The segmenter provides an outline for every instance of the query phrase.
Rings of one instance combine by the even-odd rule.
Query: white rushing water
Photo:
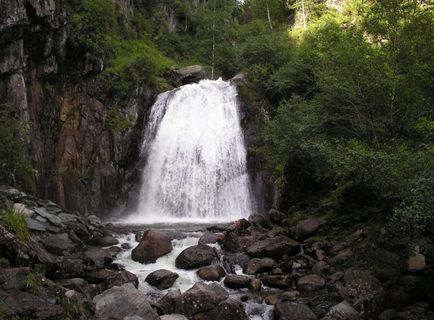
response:
[[[237,93],[235,85],[220,79],[215,81],[203,80],[199,83],[186,85],[174,90],[160,94],[152,108],[142,147],[142,156],[146,158],[146,165],[143,172],[140,200],[137,212],[130,217],[129,221],[137,223],[170,222],[177,221],[188,222],[205,221],[209,222],[228,221],[248,216],[253,210],[253,200],[250,193],[249,176],[247,171],[246,154],[237,101]]]

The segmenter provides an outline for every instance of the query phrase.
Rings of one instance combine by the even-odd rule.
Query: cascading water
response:
[[[230,221],[251,214],[254,204],[250,193],[249,178],[246,165],[246,149],[238,111],[236,86],[220,79],[216,81],[203,80],[199,83],[186,85],[174,90],[161,94],[152,108],[148,125],[146,129],[141,155],[147,159],[142,178],[141,198],[137,213],[131,218],[136,221],[151,222],[194,221],[198,220],[217,221]]]

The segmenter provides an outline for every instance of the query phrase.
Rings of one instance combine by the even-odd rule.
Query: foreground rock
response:
[[[208,312],[203,313],[198,317],[199,319],[214,320],[249,320],[240,301],[230,298],[229,298],[219,303],[217,307]]]
[[[226,273],[224,269],[219,265],[210,265],[212,266],[207,266],[199,268],[197,272],[198,276],[202,279],[208,281],[218,281],[226,275]]]
[[[215,308],[219,303],[228,298],[228,294],[222,287],[215,283],[207,284],[200,282],[195,284],[192,288],[186,291],[182,296],[182,306],[186,315],[189,317],[192,317],[196,314],[211,310]]]
[[[175,261],[176,267],[182,269],[193,269],[211,264],[215,256],[213,248],[206,245],[195,245],[184,250],[179,254]]]
[[[319,229],[321,225],[325,223],[327,221],[323,218],[309,218],[298,222],[295,228],[296,239],[302,240],[307,238],[313,234]]]
[[[159,320],[160,318],[155,310],[154,310],[146,299],[144,294],[139,291],[130,284],[126,284],[119,287],[116,286],[96,296],[93,300],[95,304],[95,314],[96,318],[101,320],[105,319],[122,320],[126,317],[131,316],[141,317],[147,320]]]
[[[275,267],[276,263],[273,259],[269,258],[264,258],[262,259],[256,258],[249,260],[246,270],[245,268],[245,273],[248,274],[254,275],[255,274],[272,270]]]
[[[171,287],[176,280],[179,276],[177,273],[172,272],[168,270],[161,269],[153,272],[148,275],[145,280],[147,282],[151,285],[161,290],[163,290]]]
[[[173,248],[170,238],[162,232],[154,230],[146,230],[143,235],[138,246],[132,250],[132,260],[142,263],[154,263],[158,258],[163,256],[171,252]]]
[[[309,307],[303,304],[297,304],[289,302],[282,302],[275,305],[274,314],[274,319],[277,320],[316,320],[317,317],[312,311]]]
[[[249,288],[251,283],[251,279],[249,276],[233,274],[228,274],[230,275],[227,275],[224,281],[224,285],[227,287],[232,289]]]
[[[312,274],[312,275],[303,276],[297,280],[297,288],[300,290],[308,291],[312,291],[317,290],[325,286],[325,279],[320,276],[316,274]]]

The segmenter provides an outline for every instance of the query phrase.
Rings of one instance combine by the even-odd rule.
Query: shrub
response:
[[[0,219],[8,230],[15,235],[18,240],[23,243],[30,239],[30,234],[23,214],[14,212],[12,209],[7,209],[4,213],[0,215]]]

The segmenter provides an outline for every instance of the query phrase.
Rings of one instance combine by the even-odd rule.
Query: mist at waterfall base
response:
[[[203,80],[196,84],[188,84],[177,89],[160,94],[152,108],[145,132],[141,154],[146,163],[142,175],[142,183],[137,211],[128,216],[124,222],[137,224],[164,223],[228,222],[250,215],[254,207],[254,200],[251,194],[247,169],[246,152],[237,101],[236,85],[220,80]]]

